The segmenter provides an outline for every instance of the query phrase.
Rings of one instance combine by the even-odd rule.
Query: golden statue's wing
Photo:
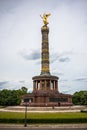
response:
[[[47,18],[48,17],[52,14],[48,13],[50,14],[46,14]]]
[[[50,13],[47,15],[50,16],[52,14]]]

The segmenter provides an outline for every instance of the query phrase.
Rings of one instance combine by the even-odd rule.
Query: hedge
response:
[[[55,119],[49,118],[51,119],[27,119],[27,123],[32,124],[47,124],[52,123],[50,124],[55,123],[55,124],[62,123],[87,123],[87,118],[67,118],[69,119],[65,118],[67,119],[63,118],[57,119],[59,118]],[[20,124],[24,123],[24,119],[0,119],[0,123],[15,123]]]

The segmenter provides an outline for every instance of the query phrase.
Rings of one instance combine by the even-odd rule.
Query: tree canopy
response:
[[[73,99],[72,97],[73,104],[78,105],[87,105],[87,91],[79,91],[81,92],[75,92],[73,95]]]
[[[6,89],[0,90],[0,105],[3,106],[11,106],[20,105],[21,101],[21,96],[27,94],[27,88],[23,86],[23,87],[20,88],[22,89],[14,90],[10,90]],[[78,92],[75,92],[73,95],[72,100],[73,104],[78,105],[87,105],[87,91],[82,91]]]
[[[19,105],[21,101],[21,96],[27,93],[27,88],[23,86],[21,89],[17,90],[10,90],[6,89],[0,90],[0,105],[5,106],[10,106]]]

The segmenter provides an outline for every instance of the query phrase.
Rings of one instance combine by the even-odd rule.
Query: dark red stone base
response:
[[[56,93],[57,92],[52,93],[54,92],[50,93],[52,92],[44,92],[40,91],[38,92],[34,92],[30,94],[24,95],[22,96],[22,100],[21,105],[28,105],[34,107],[47,107],[62,106],[72,106],[72,96],[68,94]]]

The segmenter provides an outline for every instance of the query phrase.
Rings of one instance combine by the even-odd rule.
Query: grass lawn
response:
[[[32,112],[34,113],[28,113],[27,111],[27,118],[32,119],[36,118],[37,120],[37,118],[41,119],[41,118],[43,119],[48,118],[46,119],[53,118],[55,119],[56,118],[87,118],[87,113],[80,113],[82,112],[75,113],[77,112],[73,113],[72,112],[70,113],[36,113]],[[23,119],[25,114],[26,113],[20,112],[0,112],[0,119],[4,118],[8,118],[6,119],[11,118],[18,118]]]
[[[76,123],[74,122],[79,123],[87,123],[87,113],[80,113],[82,112],[74,113],[36,113],[32,112],[34,113],[27,113],[27,119],[29,123],[31,121],[32,124],[32,121],[35,122],[41,123],[41,120],[43,120],[42,123],[44,120],[44,124],[46,122],[50,123],[48,122],[52,123],[50,122],[54,123],[52,122],[57,123],[65,123],[63,122],[68,123],[68,122],[71,123]],[[18,120],[22,120],[22,123],[25,117],[25,113],[21,112],[20,113],[18,112],[0,112],[0,122],[3,123],[4,121],[9,120],[10,120],[9,122],[12,122],[10,121],[12,120],[16,120],[14,121]],[[3,122],[2,121],[3,119]]]

